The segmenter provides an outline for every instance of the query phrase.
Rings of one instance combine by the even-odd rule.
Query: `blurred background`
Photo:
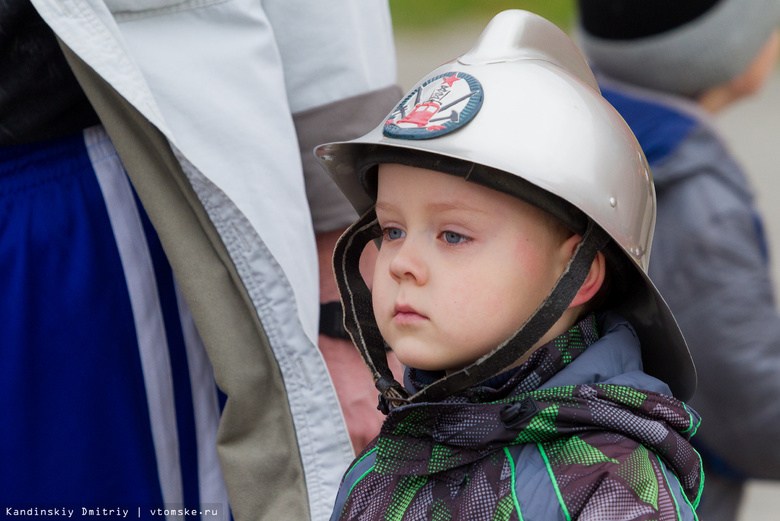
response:
[[[399,81],[403,89],[407,90],[438,65],[455,58],[469,50],[489,20],[497,13],[506,9],[525,9],[543,16],[571,34],[571,29],[576,19],[574,0],[487,0],[479,2],[472,0],[390,0],[397,48]],[[765,224],[772,249],[774,283],[780,295],[780,205],[780,162],[777,155],[780,150],[780,71],[776,70],[768,86],[760,95],[733,105],[718,115],[715,122],[744,168],[752,178],[759,206],[766,218]],[[780,519],[780,482],[750,482],[746,500],[740,512],[739,521]]]

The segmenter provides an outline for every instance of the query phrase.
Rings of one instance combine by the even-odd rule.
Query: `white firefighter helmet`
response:
[[[539,206],[564,221],[571,229],[584,236],[589,224],[606,233],[607,247],[598,246],[606,254],[612,276],[611,307],[628,319],[638,333],[642,347],[645,371],[667,382],[676,398],[688,400],[696,388],[696,372],[687,347],[672,313],[646,274],[655,221],[655,190],[643,152],[630,129],[601,94],[592,73],[580,51],[563,31],[539,16],[519,9],[501,12],[488,25],[473,48],[464,55],[436,69],[418,83],[377,128],[356,140],[322,145],[314,149],[318,159],[361,215],[374,205],[376,164],[400,163],[454,174],[512,195]],[[345,315],[349,324],[350,303],[345,301]],[[387,381],[376,384],[382,391]],[[383,379],[375,370],[375,380]]]

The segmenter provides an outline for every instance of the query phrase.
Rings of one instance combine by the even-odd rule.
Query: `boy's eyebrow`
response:
[[[432,202],[427,205],[430,209],[436,212],[455,211],[464,211],[484,214],[489,213],[487,210],[470,205],[463,201],[458,201],[454,203],[446,202]],[[391,211],[396,210],[395,205],[384,202],[377,202],[375,205],[375,209],[380,210]]]

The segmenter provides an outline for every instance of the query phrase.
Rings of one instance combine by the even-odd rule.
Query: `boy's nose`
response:
[[[428,269],[417,238],[417,240],[407,237],[404,242],[396,251],[389,264],[389,269],[391,277],[398,282],[405,280],[412,280],[416,285],[421,285],[428,281]]]

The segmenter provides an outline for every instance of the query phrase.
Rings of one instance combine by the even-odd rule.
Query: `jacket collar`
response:
[[[637,384],[659,382],[639,371],[641,364],[638,348],[632,349],[636,341],[630,326],[613,316],[607,316],[600,322],[607,327],[602,337],[570,360],[557,356],[568,349],[545,349],[535,364],[530,359],[514,372],[504,374],[498,388],[478,387],[476,392],[452,396],[441,402],[413,404],[396,408],[388,415],[377,440],[377,455],[374,471],[380,474],[400,476],[436,476],[447,481],[461,482],[470,464],[482,461],[489,455],[511,445],[563,442],[584,432],[616,433],[631,444],[640,443],[662,455],[679,477],[690,500],[695,500],[700,492],[701,462],[688,441],[698,427],[699,416],[683,403],[670,396],[651,390],[640,390]],[[614,366],[613,355],[628,348],[628,372],[613,375],[592,373],[582,382],[561,386],[551,386],[558,375],[578,369],[566,379],[573,382],[589,372],[584,367],[604,367],[610,373]],[[563,368],[543,385],[527,387],[539,373],[529,367],[562,364]],[[615,449],[611,440],[598,447],[605,454]]]

